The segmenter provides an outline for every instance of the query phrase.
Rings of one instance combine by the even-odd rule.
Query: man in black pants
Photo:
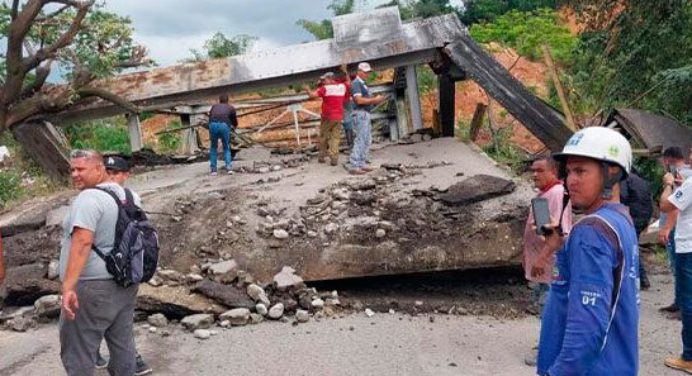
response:
[[[652,194],[649,183],[638,175],[634,167],[627,179],[621,183],[620,202],[629,208],[631,217],[634,223],[637,236],[641,236],[648,226],[653,212],[653,203]],[[640,251],[639,258],[640,286],[642,290],[646,290],[650,288],[650,282],[647,276],[644,264],[642,261]]]

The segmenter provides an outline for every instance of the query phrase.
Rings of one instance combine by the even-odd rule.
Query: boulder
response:
[[[197,294],[191,294],[187,288],[181,286],[173,287],[169,286],[153,287],[146,284],[140,284],[137,302],[137,308],[142,311],[156,313],[161,313],[170,318],[174,319],[178,319],[192,314],[208,312],[219,314],[228,310],[207,297]]]
[[[208,329],[213,325],[214,321],[214,315],[210,314],[195,314],[188,316],[184,317],[181,321],[181,323],[187,330],[191,331],[195,331],[198,329]]]
[[[268,310],[267,305],[266,305],[262,303],[258,303],[255,307],[255,311],[259,314],[263,316],[265,316],[268,314]]]
[[[56,280],[59,276],[59,261],[57,260],[52,260],[48,265],[47,275],[47,279],[52,280]]]
[[[258,285],[254,284],[250,284],[247,288],[247,293],[255,302],[259,302],[264,304],[267,306],[271,304],[263,288]]]
[[[446,193],[440,195],[439,197],[445,204],[455,206],[462,206],[500,196],[506,195],[513,192],[516,188],[516,184],[509,180],[493,176],[480,174],[464,180],[449,187]]]
[[[273,281],[276,288],[281,291],[285,291],[290,288],[299,286],[303,285],[303,279],[299,276],[295,274],[295,270],[288,266],[284,266],[281,271],[273,277]]]
[[[60,289],[60,284],[56,281],[46,280],[47,269],[45,265],[40,263],[34,263],[36,264],[24,265],[16,267],[8,268],[5,284],[5,289],[4,296],[0,292],[0,298],[4,298],[5,305],[20,306],[32,305],[37,299],[43,296],[48,295],[58,294]]]
[[[147,322],[152,326],[154,327],[161,328],[165,327],[168,325],[168,321],[165,315],[161,314],[162,313],[158,313],[153,315],[152,315],[147,318]]]
[[[228,320],[232,326],[242,326],[247,324],[250,317],[250,310],[246,308],[237,308],[228,311],[220,315],[219,318],[221,320]]]
[[[247,308],[249,309],[255,306],[255,302],[249,298],[246,291],[233,285],[227,285],[207,280],[199,282],[193,289],[193,292],[197,292],[229,308]]]
[[[36,315],[40,317],[51,318],[55,318],[59,316],[61,307],[61,295],[47,295],[38,299],[34,302],[34,306]]]
[[[209,330],[203,329],[198,329],[193,331],[195,332],[193,333],[194,337],[200,339],[205,340],[210,338],[211,337],[211,333]]]
[[[268,316],[271,319],[277,320],[281,318],[283,316],[284,310],[284,305],[281,303],[277,303],[269,309]]]
[[[308,311],[299,309],[299,310],[296,311],[295,317],[297,322],[302,323],[306,323],[308,322],[310,318],[309,313]]]

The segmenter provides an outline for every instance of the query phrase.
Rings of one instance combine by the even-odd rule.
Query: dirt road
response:
[[[197,340],[190,334],[171,324],[171,335],[167,337],[150,333],[139,324],[137,339],[140,350],[159,375],[247,375],[260,374],[268,376],[301,375],[312,376],[393,375],[499,375],[526,376],[535,374],[533,369],[523,365],[523,357],[537,341],[539,322],[534,316],[511,320],[482,316],[463,316],[434,314],[413,316],[402,314],[377,313],[374,317],[367,317],[361,312],[336,319],[325,319],[295,326],[287,323],[267,322],[258,325],[229,329],[218,328],[219,334],[206,341]],[[672,285],[668,274],[653,276],[654,289],[642,293],[640,355],[641,375],[673,376],[680,374],[663,366],[662,359],[680,349],[680,323],[659,313],[657,309],[671,301]],[[48,324],[27,333],[0,332],[0,375],[62,375],[56,324]]]

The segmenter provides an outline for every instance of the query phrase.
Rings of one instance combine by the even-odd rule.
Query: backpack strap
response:
[[[118,213],[116,223],[115,234],[113,246],[115,248],[119,244],[122,237],[122,230],[120,225],[119,227],[120,215],[120,211],[123,210],[127,213],[126,207],[123,204],[119,197],[115,193],[110,190],[98,186],[93,188],[89,188],[87,189],[101,191],[107,193],[110,197],[114,199],[118,208]],[[106,255],[92,243],[92,249],[105,263],[106,259]],[[126,195],[128,193],[126,189]]]

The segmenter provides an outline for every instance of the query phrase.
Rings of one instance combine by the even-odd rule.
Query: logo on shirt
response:
[[[674,194],[675,199],[681,199],[683,195],[683,191],[682,190],[678,190],[675,194],[675,196]]]

